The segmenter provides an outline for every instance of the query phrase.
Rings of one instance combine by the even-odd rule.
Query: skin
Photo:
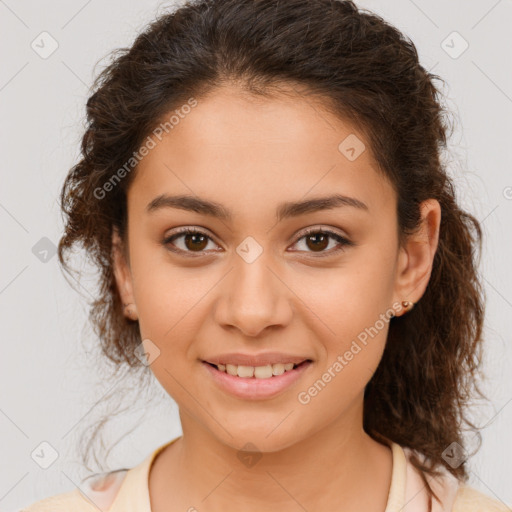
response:
[[[205,98],[143,158],[128,192],[128,241],[124,246],[115,232],[113,239],[115,274],[122,303],[133,303],[143,340],[150,339],[161,351],[150,367],[157,379],[179,406],[183,436],[159,454],[150,471],[149,487],[152,510],[246,511],[359,510],[384,511],[391,482],[392,449],[371,439],[363,429],[363,391],[379,364],[387,339],[388,321],[352,360],[306,405],[297,400],[298,393],[308,389],[347,350],[365,328],[375,325],[380,315],[392,309],[398,317],[406,311],[392,306],[404,300],[418,302],[427,286],[438,241],[440,204],[432,199],[421,204],[422,228],[400,249],[397,236],[396,195],[390,183],[378,171],[367,141],[355,128],[302,97],[255,98],[228,85]],[[204,369],[201,360],[225,352],[263,353],[268,350],[308,356],[314,363],[290,388],[272,399],[254,400],[236,398],[219,389]],[[231,222],[176,208],[162,208],[149,214],[145,207],[161,193],[195,195],[221,204],[234,213]],[[359,199],[368,205],[368,211],[346,206],[306,214],[276,222],[277,204],[332,195],[336,192]],[[184,225],[198,228],[210,237],[199,252],[183,236],[174,240],[174,246],[190,252],[181,255],[171,252],[162,240]],[[329,228],[355,244],[343,247],[333,238],[322,248],[307,243],[302,232],[306,227]],[[264,251],[254,262],[248,264],[235,250],[248,235],[254,238]],[[353,162],[338,150],[339,143],[354,133],[367,147]],[[244,465],[236,455],[248,441],[255,445],[262,456],[255,465]]]

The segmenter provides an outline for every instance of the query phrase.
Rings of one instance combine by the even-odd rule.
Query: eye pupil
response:
[[[325,249],[328,245],[328,241],[329,237],[322,233],[316,233],[307,236],[308,247],[311,248],[309,245],[309,242],[313,242],[318,238],[320,237],[322,239],[320,243],[321,244],[315,243],[313,245],[313,249],[318,249],[321,251]]]

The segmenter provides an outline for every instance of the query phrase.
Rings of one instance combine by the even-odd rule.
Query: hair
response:
[[[352,1],[318,0],[200,0],[188,2],[155,18],[136,38],[131,47],[112,51],[110,62],[95,79],[86,108],[87,124],[81,143],[81,159],[67,174],[60,197],[66,227],[58,246],[59,261],[68,274],[70,250],[79,244],[98,270],[98,293],[90,305],[90,319],[101,344],[101,351],[115,366],[148,372],[133,351],[141,342],[138,322],[125,318],[112,267],[112,232],[117,229],[125,241],[127,216],[126,193],[137,169],[132,160],[145,139],[171,112],[190,102],[190,97],[200,99],[231,83],[250,95],[267,98],[286,93],[288,85],[298,94],[314,98],[341,119],[350,121],[366,138],[378,167],[396,191],[399,241],[402,245],[421,223],[420,202],[433,197],[440,203],[442,216],[438,243],[428,287],[412,311],[390,320],[387,343],[379,365],[364,391],[364,430],[376,440],[388,439],[414,450],[411,461],[419,470],[436,477],[441,465],[464,483],[469,477],[465,459],[455,468],[442,457],[446,448],[455,442],[464,448],[463,429],[466,424],[481,437],[465,411],[475,393],[486,399],[476,383],[481,361],[484,295],[477,268],[482,248],[482,230],[477,219],[457,206],[454,187],[442,158],[449,133],[449,111],[443,105],[439,78],[420,65],[414,42],[376,14],[358,8]],[[430,497],[438,498],[422,473]],[[128,161],[134,170],[125,168]]]

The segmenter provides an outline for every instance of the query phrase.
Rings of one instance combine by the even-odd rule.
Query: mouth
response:
[[[310,358],[298,363],[277,363],[254,367],[250,366],[215,363],[205,361],[201,361],[203,367],[212,380],[214,384],[224,392],[243,400],[261,400],[273,398],[292,388],[305,374],[314,363]]]

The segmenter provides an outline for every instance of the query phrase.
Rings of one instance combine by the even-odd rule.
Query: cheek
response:
[[[300,315],[307,323],[307,328],[317,340],[323,354],[321,373],[331,371],[320,379],[329,383],[328,387],[344,394],[348,392],[352,394],[362,391],[380,362],[386,343],[392,309],[393,285],[393,265],[385,251],[367,247],[345,260],[343,265],[336,269],[330,269],[324,273],[314,273],[297,280],[297,295],[305,298]]]
[[[297,397],[298,402],[310,414],[317,417],[323,417],[325,422],[331,420],[348,409],[352,403],[356,403],[380,363],[388,335],[390,308],[378,307],[378,299],[375,295],[357,294],[348,295],[340,294],[330,296],[338,302],[326,302],[322,308],[318,300],[318,311],[321,311],[321,322],[312,317],[308,327],[314,334],[323,353],[316,372]]]
[[[155,268],[152,272],[148,272],[145,279],[137,288],[135,293],[139,315],[139,323],[141,327],[141,334],[149,337],[153,337],[164,343],[169,343],[171,338],[176,337],[179,333],[189,329],[191,324],[198,326],[198,317],[201,313],[203,306],[201,300],[213,285],[211,277],[200,277],[169,271],[162,275]]]
[[[208,298],[219,279],[208,267],[179,267],[171,262],[163,250],[145,249],[141,247],[133,251],[132,270],[135,298],[139,315],[139,323],[142,339],[149,338],[159,347],[166,360],[173,360],[172,353],[185,351],[191,340],[195,339],[195,333],[204,321],[204,316],[208,314]]]
[[[347,258],[339,268],[332,268],[319,271],[298,274],[294,276],[294,290],[298,296],[302,298],[304,303],[302,307],[305,313],[309,308],[309,313],[304,315],[311,320],[311,329],[323,337],[341,342],[345,342],[366,328],[371,326],[390,308],[393,294],[392,265],[385,262],[383,258],[369,257],[364,258],[361,253],[351,258]]]

